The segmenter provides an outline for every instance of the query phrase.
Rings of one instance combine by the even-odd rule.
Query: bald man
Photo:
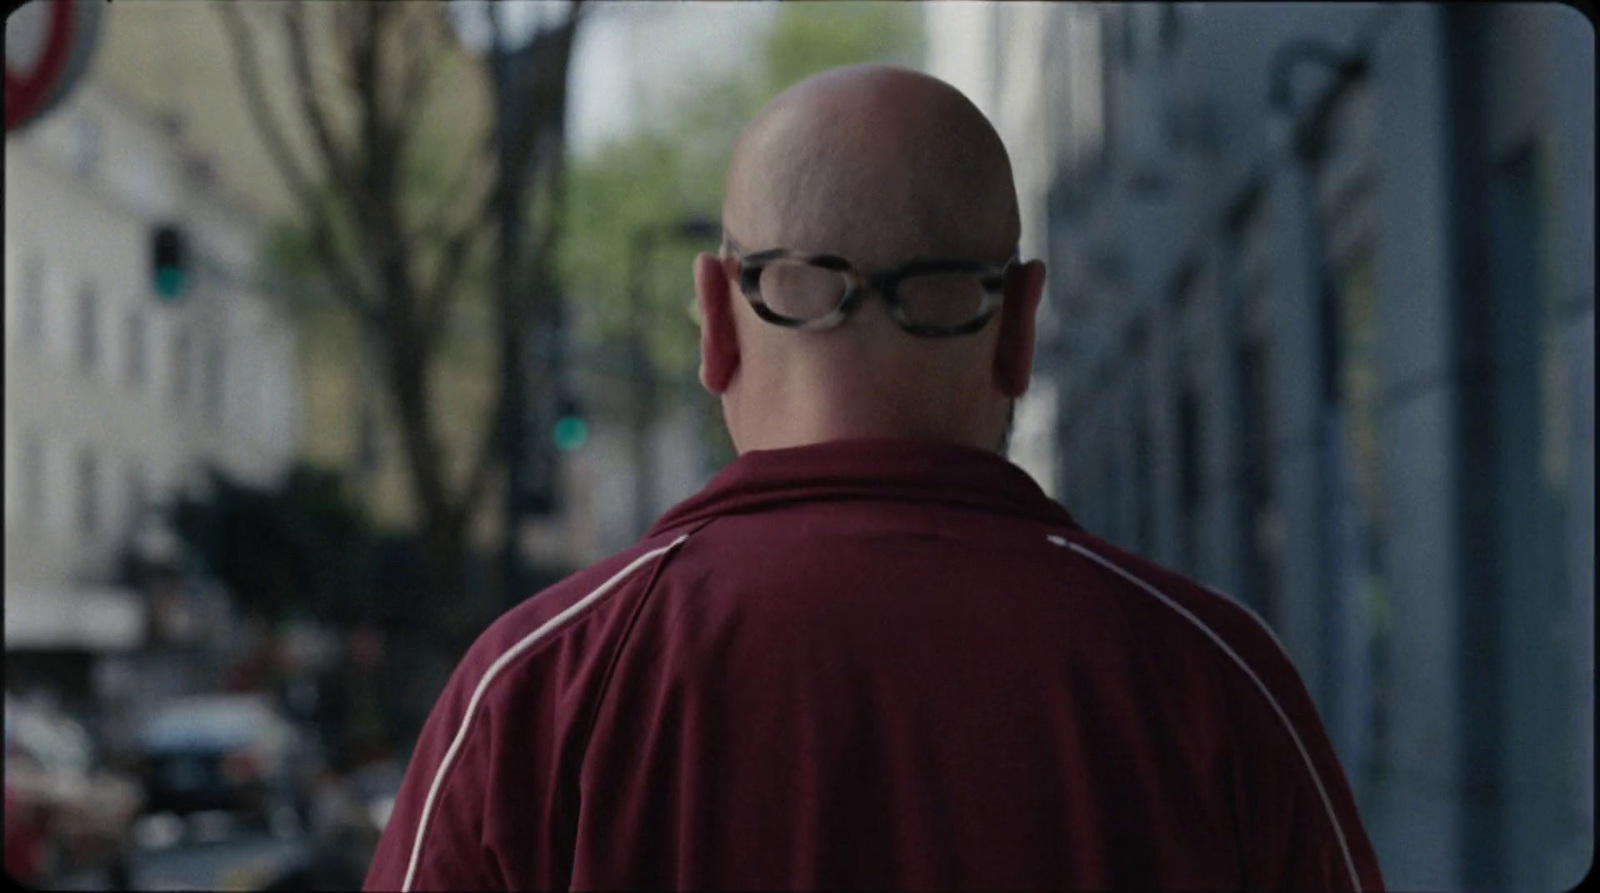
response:
[[[1027,389],[1044,265],[1018,258],[1019,220],[1008,158],[983,115],[948,84],[904,69],[866,66],[832,70],[796,85],[764,109],[739,140],[729,175],[721,250],[697,257],[693,273],[702,326],[702,384],[719,398],[739,457],[702,491],[664,514],[637,545],[534,596],[498,620],[469,650],[426,724],[367,879],[368,889],[570,888],[1381,889],[1383,881],[1342,771],[1302,683],[1267,628],[1236,603],[1091,536],[1000,453],[1013,402]]]

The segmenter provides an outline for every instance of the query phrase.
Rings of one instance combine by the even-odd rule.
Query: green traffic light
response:
[[[174,268],[166,268],[158,271],[156,275],[155,284],[158,295],[164,299],[175,299],[183,292],[184,276],[181,270]]]
[[[573,416],[565,416],[558,420],[554,428],[553,437],[556,447],[563,452],[572,452],[582,447],[587,439],[588,431],[587,424],[581,417]]]

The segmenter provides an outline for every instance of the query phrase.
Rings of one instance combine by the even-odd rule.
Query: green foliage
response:
[[[296,318],[303,318],[307,313],[325,306],[325,289],[331,287],[322,275],[320,266],[313,254],[310,234],[306,227],[289,221],[278,221],[272,225],[262,243],[261,265],[273,287],[273,292],[283,299],[285,308]]]
[[[406,232],[416,231],[424,220],[434,219],[442,207],[450,210],[441,218],[452,223],[462,218],[466,200],[481,188],[466,172],[481,163],[481,150],[491,124],[488,118],[492,95],[484,62],[466,53],[452,38],[430,50],[432,77],[417,98],[411,126],[403,133],[394,198]],[[260,247],[259,266],[274,291],[313,337],[332,315],[349,317],[348,307],[334,291],[339,288],[316,249],[317,234],[308,215],[298,208],[273,223]],[[371,251],[355,226],[356,212],[325,181],[312,184],[315,199],[330,227],[334,255],[345,260],[349,269],[369,268]],[[472,252],[456,285],[456,317],[483,317],[493,295],[494,227],[490,224]],[[416,238],[409,244],[417,284],[427,284],[438,267],[444,242],[438,235]],[[348,90],[322,84],[324,100],[337,108],[337,138],[349,144],[360,112]],[[454,338],[467,325],[449,328],[442,346],[445,361],[482,360],[482,337]],[[442,8],[429,12],[427,4],[414,4],[404,15],[425,16],[442,14]]]
[[[293,467],[275,487],[257,487],[214,469],[210,475],[210,491],[205,498],[181,497],[172,508],[173,526],[209,572],[227,585],[242,613],[274,622],[296,612],[346,621],[340,609],[351,599],[362,549],[370,530],[362,512],[344,491],[339,474],[302,464]]]
[[[767,93],[774,95],[797,81],[829,68],[865,62],[883,62],[913,67],[920,64],[923,51],[920,4],[877,2],[784,3],[777,24],[765,43]]]
[[[296,215],[274,221],[261,244],[260,262],[263,271],[290,313],[299,318],[325,310],[342,310],[342,306],[335,298],[332,290],[338,287],[318,255],[314,241],[318,237],[305,216]],[[340,257],[359,257],[349,214],[344,212],[331,192],[323,188],[316,197],[332,228],[333,251]]]
[[[593,159],[569,164],[567,227],[557,267],[576,318],[579,336],[588,341],[622,343],[630,323],[630,275],[636,262],[645,276],[645,298],[652,310],[651,343],[654,357],[668,369],[681,369],[690,356],[680,349],[686,335],[692,339],[693,326],[686,309],[693,292],[687,287],[690,252],[678,244],[662,244],[648,257],[635,257],[635,234],[693,216],[717,219],[717,206],[705,190],[708,174],[697,175],[684,164],[676,144],[660,134],[649,133],[605,148]]]
[[[666,378],[691,381],[698,358],[697,330],[689,311],[693,299],[691,265],[695,252],[715,250],[716,245],[665,238],[648,257],[633,257],[633,234],[649,228],[669,228],[686,219],[719,219],[727,164],[740,131],[764,104],[797,81],[828,68],[870,61],[917,67],[924,52],[920,5],[895,2],[784,3],[762,44],[759,69],[703,77],[683,92],[686,98],[657,117],[647,129],[588,158],[569,161],[566,229],[557,265],[582,341],[624,345],[630,321],[629,264],[640,262],[648,317],[648,350]]]

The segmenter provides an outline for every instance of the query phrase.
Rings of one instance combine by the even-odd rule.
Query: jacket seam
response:
[[[581,779],[583,767],[586,763],[595,730],[609,694],[614,676],[622,655],[631,641],[639,619],[655,590],[657,584],[671,559],[676,555],[678,550],[674,550],[657,563],[640,596],[635,603],[617,643],[609,658],[591,709],[586,719],[578,750],[578,772],[574,782],[581,795]],[[691,526],[683,536],[690,540],[703,529],[721,517],[713,516]]]
[[[1217,651],[1226,655],[1254,685],[1280,720],[1299,754],[1332,827],[1339,854],[1348,872],[1351,885],[1357,891],[1362,890],[1360,877],[1349,843],[1344,832],[1343,822],[1321,777],[1321,773],[1300,735],[1299,731],[1265,681],[1211,626],[1139,575],[1095,551],[1077,543],[1069,543],[1070,549],[1106,570],[1152,595],[1189,621],[1218,647]],[[1213,595],[1225,601],[1233,601],[1211,589]]]
[[[455,738],[442,756],[420,813],[401,889],[409,890],[420,864],[421,853],[435,805],[442,802],[450,785],[457,777],[458,755],[465,751],[476,730],[479,704],[487,705],[489,687],[516,663],[529,655],[544,650],[531,647],[545,629],[550,631],[549,639],[554,639],[592,612],[593,604],[586,605],[583,610],[575,610],[588,599],[598,599],[600,592],[613,583],[620,586],[623,576],[653,554],[661,559],[652,571],[652,584],[661,567],[688,535],[683,535],[668,545],[655,550],[648,550],[631,564],[625,567],[599,588],[521,638],[492,662],[474,687],[459,721]]]

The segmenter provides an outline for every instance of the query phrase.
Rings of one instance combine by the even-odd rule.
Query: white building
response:
[[[1051,137],[1061,110],[1055,101],[1062,87],[1045,79],[1046,55],[1059,53],[1059,11],[1050,4],[1020,4],[1010,8],[974,0],[953,0],[923,4],[927,43],[924,71],[955,86],[991,120],[1007,149],[1016,186],[1021,220],[1020,250],[1025,260],[1048,258],[1049,233],[1045,207],[1059,144]],[[1028,391],[1018,402],[1008,457],[1032,476],[1048,494],[1058,496],[1056,431],[1057,383],[1052,377],[1038,373],[1046,364],[1036,363],[1036,373]],[[1052,341],[1057,314],[1047,297],[1039,311],[1039,338],[1042,350]]]
[[[139,112],[109,85],[90,79],[60,109],[6,141],[4,279],[5,363],[4,468],[6,647],[13,649],[133,646],[143,637],[143,609],[131,594],[105,589],[137,523],[209,464],[247,479],[266,482],[289,463],[296,445],[296,361],[293,329],[250,284],[258,243],[257,215],[219,194],[199,161],[165,124]],[[159,301],[153,287],[153,230],[162,223],[181,226],[187,240],[188,289],[176,304]]]

